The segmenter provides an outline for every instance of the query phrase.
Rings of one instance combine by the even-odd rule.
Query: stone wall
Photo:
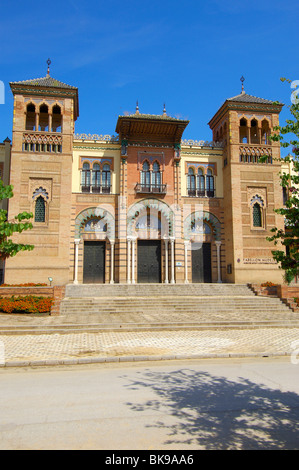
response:
[[[279,284],[271,286],[263,286],[260,284],[249,284],[249,286],[257,295],[261,295],[272,296],[278,297],[285,303],[294,311],[299,312],[299,308],[298,304],[294,300],[295,298],[299,298],[299,284],[295,285],[288,286],[288,285]]]

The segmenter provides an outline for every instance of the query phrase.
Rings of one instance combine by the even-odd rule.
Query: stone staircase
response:
[[[180,285],[150,284],[122,285],[67,285],[65,296],[61,304],[61,315],[65,320],[74,323],[88,324],[89,329],[114,330],[156,329],[203,328],[235,328],[271,326],[293,326],[299,327],[299,316],[277,298],[256,296],[254,292],[246,285],[230,284],[184,284]]]
[[[71,284],[66,286],[65,297],[61,302],[60,315],[56,316],[39,317],[7,316],[3,318],[0,328],[0,335],[11,334],[47,334],[58,333],[62,334],[87,332],[92,333],[110,331],[120,331],[195,330],[261,328],[299,328],[299,313],[294,312],[277,297],[257,296],[247,285],[227,284],[184,284],[180,285],[150,284],[123,285],[119,284],[111,285],[75,285]]]

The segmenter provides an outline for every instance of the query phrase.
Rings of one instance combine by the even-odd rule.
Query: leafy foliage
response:
[[[32,228],[32,223],[27,221],[33,217],[33,213],[23,212],[15,216],[13,220],[9,221],[7,219],[7,211],[3,209],[0,209],[0,259],[5,260],[5,259],[16,255],[18,252],[26,250],[34,250],[34,245],[14,243],[10,238],[16,232],[20,233],[24,231]],[[0,180],[0,201],[13,197],[13,187],[10,185],[5,186],[2,180]]]
[[[280,158],[281,162],[288,162],[291,170],[287,173],[281,173],[281,186],[286,189],[288,197],[284,208],[275,209],[275,212],[283,216],[285,220],[285,225],[284,229],[272,228],[273,236],[266,238],[277,246],[278,242],[286,248],[283,250],[276,250],[272,251],[273,256],[276,261],[280,263],[280,268],[284,270],[284,274],[285,282],[289,283],[299,275],[299,99],[293,99],[294,93],[299,91],[295,90],[292,94],[292,104],[289,108],[293,118],[286,120],[286,125],[282,127],[279,126],[273,129],[277,132],[271,136],[271,140],[280,142],[281,147],[287,148],[292,147],[290,154],[284,158]],[[282,77],[281,81],[291,83],[295,83]],[[285,141],[286,134],[291,134],[289,141]]]

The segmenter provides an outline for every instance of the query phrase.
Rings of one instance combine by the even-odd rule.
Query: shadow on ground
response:
[[[292,392],[285,392],[254,383],[247,379],[241,378],[236,381],[231,381],[224,377],[214,376],[204,372],[198,372],[188,369],[175,371],[170,374],[149,371],[140,374],[140,380],[133,381],[129,386],[131,390],[139,390],[143,387],[147,387],[156,393],[157,399],[141,403],[126,403],[133,411],[161,411],[161,419],[154,424],[157,430],[162,428],[168,434],[168,440],[163,445],[192,446],[201,449],[214,450],[243,449],[299,449],[299,433],[298,429],[299,411],[299,396]],[[173,424],[169,424],[169,418]]]

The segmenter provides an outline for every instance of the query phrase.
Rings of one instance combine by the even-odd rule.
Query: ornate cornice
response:
[[[78,134],[79,133],[75,134],[74,135],[74,140],[93,141],[104,141],[108,143],[119,143],[119,137],[114,135],[105,134],[88,134],[84,133]]]
[[[110,148],[106,147],[92,146],[76,146],[78,145],[74,146],[74,150],[77,149],[84,149],[95,150],[99,150],[112,151],[118,150],[122,149],[119,147]]]

